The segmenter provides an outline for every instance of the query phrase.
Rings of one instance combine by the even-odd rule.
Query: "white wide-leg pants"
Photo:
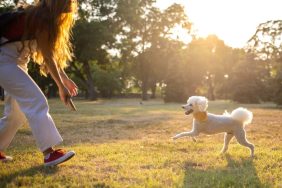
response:
[[[40,150],[43,151],[62,142],[62,138],[59,133],[54,123],[52,118],[49,113],[49,108],[47,100],[41,90],[33,80],[23,68],[14,62],[2,62],[0,57],[0,85],[4,88],[7,93],[5,102],[4,117],[0,121],[0,151],[4,150],[8,147],[15,135],[19,127],[23,125],[26,119],[27,119],[31,128],[33,135]]]

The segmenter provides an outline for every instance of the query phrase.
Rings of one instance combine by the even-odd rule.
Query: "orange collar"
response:
[[[197,113],[193,113],[193,115],[194,119],[195,119],[200,122],[204,122],[207,121],[208,117],[207,116],[207,112],[195,112]]]

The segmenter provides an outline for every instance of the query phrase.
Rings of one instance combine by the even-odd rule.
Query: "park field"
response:
[[[185,116],[180,104],[174,103],[165,104],[160,99],[141,103],[139,99],[123,99],[101,100],[93,102],[81,100],[75,100],[78,112],[70,112],[59,100],[53,99],[50,102],[50,111],[64,140],[61,147],[74,150],[77,154],[73,159],[56,167],[46,167],[42,165],[43,159],[42,155],[36,147],[30,128],[26,124],[21,128],[6,153],[13,156],[15,160],[9,163],[0,163],[0,187],[122,187],[201,187],[211,188],[216,187],[282,187],[282,110],[270,103],[257,105],[247,105],[234,103],[227,101],[210,101],[208,112],[221,114],[226,110],[230,111],[234,108],[241,106],[246,107],[252,111],[254,115],[253,123],[246,127],[248,140],[256,146],[254,159],[249,157],[249,150],[239,145],[234,138],[231,142],[228,153],[221,156],[220,151],[223,145],[223,134],[209,136],[201,135],[197,138],[197,142],[193,142],[191,138],[184,138],[173,142],[171,137],[180,132],[191,129],[192,116]],[[3,113],[3,102],[0,102],[0,113]]]

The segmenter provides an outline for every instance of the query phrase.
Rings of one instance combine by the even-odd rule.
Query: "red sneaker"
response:
[[[7,156],[2,152],[0,152],[0,161],[5,162],[11,161],[14,159],[12,157],[8,156]]]
[[[47,166],[54,166],[64,162],[72,158],[75,154],[75,152],[73,151],[69,151],[67,152],[62,149],[57,149],[55,150],[49,154],[44,157],[44,165]]]

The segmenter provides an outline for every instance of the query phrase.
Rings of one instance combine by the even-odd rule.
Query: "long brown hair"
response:
[[[58,68],[63,69],[67,66],[67,62],[72,60],[73,55],[72,52],[72,46],[70,41],[71,35],[71,29],[74,23],[74,17],[77,10],[77,5],[75,0],[37,0],[34,4],[29,6],[25,8],[26,17],[25,18],[25,32],[23,37],[22,42],[28,38],[33,37],[36,39],[36,34],[43,31],[47,31],[48,35],[49,46],[52,53],[52,57],[55,61]],[[40,65],[42,74],[46,75],[47,71],[42,52],[40,50],[40,45],[42,44],[37,43],[37,49],[32,55],[33,60]],[[71,6],[70,10],[67,9]]]

